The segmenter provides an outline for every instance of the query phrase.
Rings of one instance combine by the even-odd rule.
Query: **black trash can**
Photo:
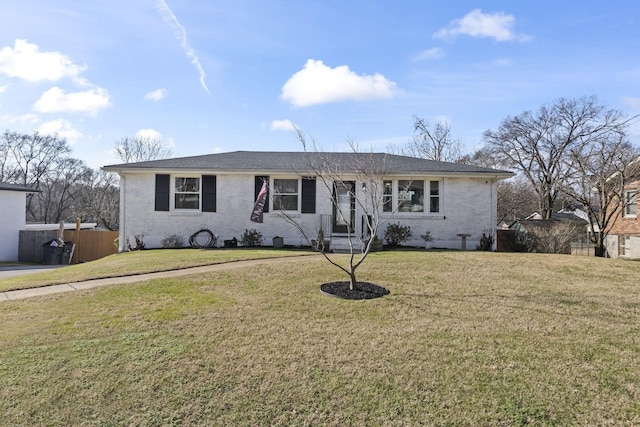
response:
[[[42,244],[43,252],[43,264],[48,265],[56,265],[61,264],[62,256],[64,250],[64,246],[51,246],[52,241]]]

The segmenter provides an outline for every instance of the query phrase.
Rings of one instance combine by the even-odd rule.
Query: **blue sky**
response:
[[[177,157],[238,150],[298,151],[302,148],[291,130],[292,123],[313,138],[324,151],[344,151],[350,139],[363,150],[384,151],[390,144],[403,145],[412,138],[414,114],[433,123],[445,119],[468,152],[481,147],[483,131],[497,128],[504,118],[535,109],[560,97],[598,96],[601,102],[632,116],[640,112],[640,1],[626,0],[568,2],[556,1],[499,1],[469,2],[302,0],[91,0],[19,0],[2,5],[0,32],[0,130],[35,131],[65,135],[73,149],[73,155],[94,167],[119,162],[111,152],[116,139],[138,135],[158,137],[171,145]],[[634,125],[633,140],[640,143],[640,126]]]

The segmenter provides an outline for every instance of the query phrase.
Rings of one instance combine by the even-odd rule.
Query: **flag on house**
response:
[[[268,189],[267,184],[267,180],[263,180],[263,183],[260,192],[258,193],[250,219],[252,222],[263,223],[263,214],[264,208],[266,201]]]

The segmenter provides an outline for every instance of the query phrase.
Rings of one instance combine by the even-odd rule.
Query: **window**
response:
[[[403,212],[424,212],[424,181],[420,180],[416,181],[408,180],[398,180],[398,211]]]
[[[619,235],[618,238],[619,241],[618,254],[619,257],[626,257],[629,250],[629,245],[630,241],[629,236],[623,235]]]
[[[629,190],[625,191],[625,198],[624,217],[637,217],[637,189],[632,189],[634,190]]]
[[[174,184],[175,182],[174,193],[174,209],[185,209],[200,210],[200,178],[194,177],[175,177]]]
[[[392,212],[393,208],[392,203],[392,198],[393,194],[392,189],[392,180],[384,180],[383,183],[383,212]]]
[[[216,212],[217,206],[216,199],[217,177],[214,175],[204,175],[196,177],[184,177],[172,176],[168,174],[157,174],[155,178],[155,211],[167,211],[174,210],[178,211],[195,210],[200,210],[203,212]],[[170,207],[170,202],[173,198],[173,205]]]
[[[298,179],[273,179],[273,206],[274,210],[293,211],[298,211]]]
[[[430,181],[430,213],[438,213],[440,210],[440,200],[439,181]]]

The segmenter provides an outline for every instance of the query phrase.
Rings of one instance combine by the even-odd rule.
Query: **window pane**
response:
[[[402,212],[424,212],[424,181],[398,180],[398,210]]]
[[[636,216],[637,214],[637,190],[631,190],[626,192],[626,198],[627,204],[625,210],[625,214],[631,216]]]
[[[298,179],[274,179],[274,190],[276,194],[279,193],[298,194]]]
[[[430,211],[431,213],[435,213],[439,212],[439,181],[430,181]]]
[[[383,212],[391,212],[392,210],[392,181],[390,180],[386,180],[384,181],[383,182]]]
[[[200,178],[193,178],[179,177],[175,179],[175,192],[200,192]]]
[[[292,210],[294,211],[298,209],[298,199],[297,195],[275,195],[273,199],[274,209],[279,210]]]
[[[294,211],[298,211],[298,179],[274,179],[273,182],[274,193],[273,197],[274,209],[279,210]]]
[[[175,209],[199,209],[199,194],[187,194],[181,193],[183,194],[175,194]]]
[[[430,181],[430,195],[434,196],[435,195],[439,195],[439,181]]]
[[[431,197],[430,200],[430,212],[433,213],[439,212],[439,197]]]

